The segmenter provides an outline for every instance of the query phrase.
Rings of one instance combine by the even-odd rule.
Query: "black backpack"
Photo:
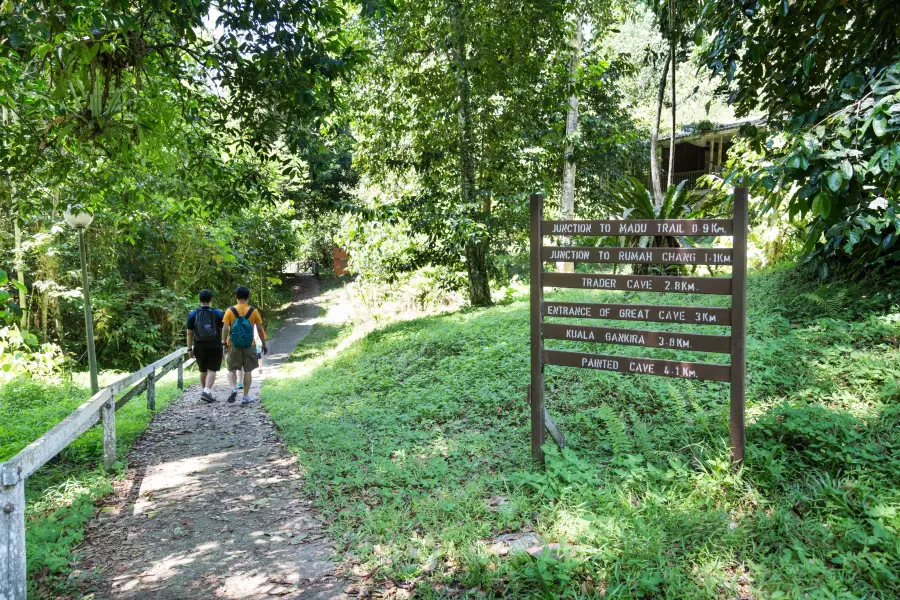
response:
[[[219,341],[219,335],[217,320],[215,312],[211,309],[207,307],[201,307],[197,312],[195,316],[194,327],[194,342],[206,343]]]

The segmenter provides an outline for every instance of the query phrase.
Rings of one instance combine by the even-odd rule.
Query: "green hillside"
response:
[[[816,287],[788,267],[752,276],[749,283],[747,463],[738,474],[729,469],[726,385],[547,367],[548,407],[567,436],[570,449],[561,453],[549,445],[547,471],[531,468],[526,393],[528,382],[528,301],[393,324],[373,332],[339,352],[326,353],[347,330],[318,325],[278,380],[267,384],[262,397],[309,477],[305,488],[331,522],[331,529],[375,587],[405,584],[434,599],[469,589],[471,596],[666,598],[895,598],[900,576],[900,388],[897,381],[900,320],[895,297],[860,286]],[[533,531],[561,548],[533,557],[522,553],[499,557],[487,552],[497,534]],[[623,301],[614,293],[556,292],[550,299]],[[629,302],[711,304],[710,298],[632,296]],[[703,355],[650,349],[646,356],[709,360]],[[585,350],[607,352],[607,347],[582,345]]]

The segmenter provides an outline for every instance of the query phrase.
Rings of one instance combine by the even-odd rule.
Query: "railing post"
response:
[[[25,536],[25,498],[24,481],[15,467],[0,462],[0,600],[26,600],[26,559]]]
[[[177,388],[182,391],[184,387],[183,381],[184,369],[184,357],[182,354],[177,360]]]
[[[148,410],[155,411],[155,402],[156,398],[155,389],[155,369],[147,376],[147,402]]]
[[[101,409],[102,434],[104,457],[104,467],[109,470],[116,461],[116,439],[115,398],[114,394],[110,394],[110,398]]]

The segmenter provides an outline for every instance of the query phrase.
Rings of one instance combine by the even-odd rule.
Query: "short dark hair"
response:
[[[201,289],[198,295],[200,303],[210,303],[213,297],[213,292],[208,289]]]
[[[250,296],[250,291],[248,287],[244,286],[238,286],[235,292],[235,297],[239,300],[249,300]]]

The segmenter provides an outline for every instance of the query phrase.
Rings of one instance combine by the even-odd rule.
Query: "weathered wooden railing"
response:
[[[0,600],[26,600],[25,502],[25,480],[100,420],[103,431],[104,467],[110,468],[116,460],[115,412],[131,399],[146,391],[148,410],[155,410],[155,382],[173,369],[178,369],[177,387],[183,390],[183,372],[194,360],[184,361],[187,348],[181,348],[100,390],[63,420],[12,458],[0,464]],[[130,386],[134,386],[116,401],[115,396]]]

